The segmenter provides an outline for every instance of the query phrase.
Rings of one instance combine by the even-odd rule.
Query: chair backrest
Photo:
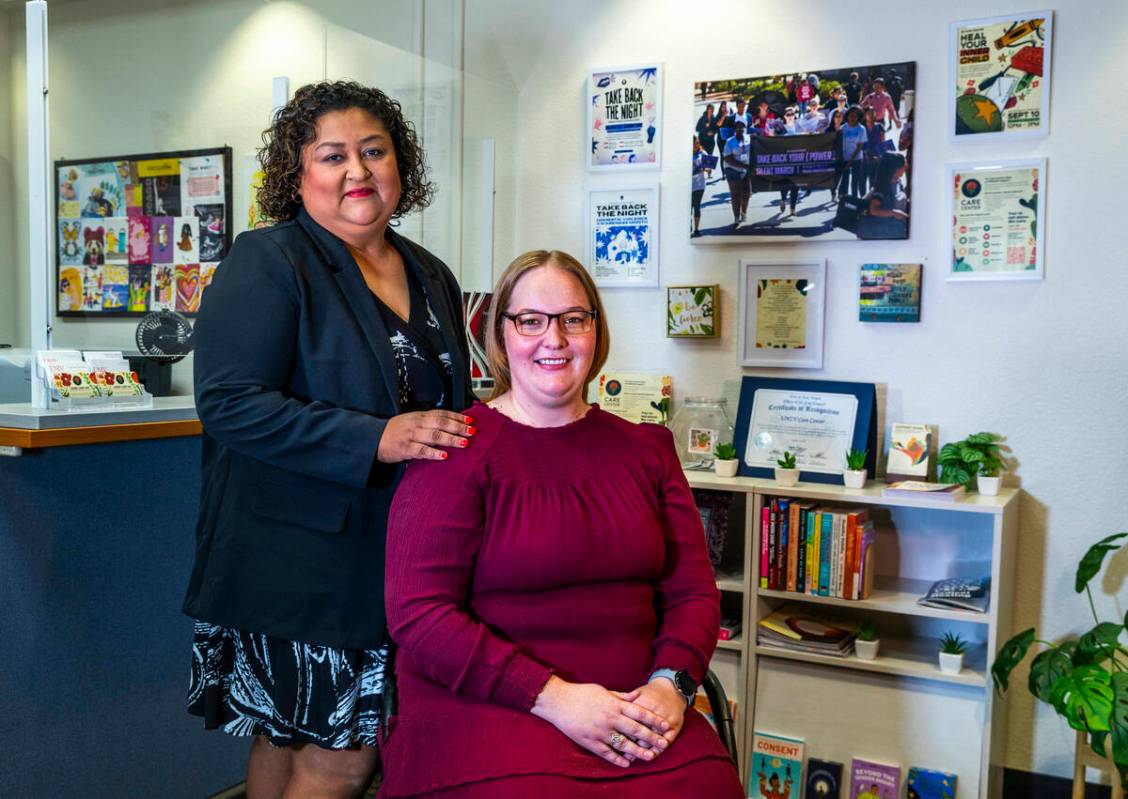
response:
[[[739,756],[736,743],[734,722],[725,690],[716,674],[710,670],[706,674],[701,687],[705,693],[709,703],[717,731],[722,743],[735,765],[739,768]]]

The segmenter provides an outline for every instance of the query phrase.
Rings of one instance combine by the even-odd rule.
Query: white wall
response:
[[[607,290],[604,295],[614,332],[610,365],[671,373],[676,396],[733,394],[740,374],[735,353],[737,262],[740,257],[820,257],[828,260],[825,368],[818,371],[759,370],[761,374],[875,382],[884,394],[883,420],[938,423],[941,443],[984,429],[1005,434],[1019,464],[1009,481],[1028,491],[1022,505],[1016,631],[1035,624],[1049,638],[1088,630],[1086,603],[1071,590],[1075,562],[1095,538],[1125,528],[1124,489],[1128,450],[1122,411],[1128,391],[1128,244],[1123,233],[1128,162],[1122,142],[1128,119],[1121,78],[1128,72],[1123,36],[1128,27],[1128,6],[1119,0],[1061,0],[1057,5],[1050,137],[1036,142],[951,144],[946,135],[947,46],[949,21],[1027,10],[1030,4],[1008,0],[961,0],[884,5],[878,13],[855,4],[793,0],[716,4],[633,0],[494,3],[494,35],[509,61],[528,66],[516,81],[519,87],[515,248],[498,254],[495,270],[527,248],[561,248],[583,257],[585,127],[583,81],[588,68],[660,60],[666,65],[660,259],[662,284],[721,283],[723,337],[718,341],[674,341],[664,338],[664,290]],[[695,121],[690,98],[694,80],[909,60],[918,62],[912,238],[903,242],[712,245],[689,244],[689,188],[685,154]],[[1048,157],[1045,281],[947,284],[945,162],[1029,155]],[[1006,766],[1069,775],[1074,736],[1053,712],[1026,696],[1024,672],[1010,694]],[[922,323],[913,325],[861,325],[857,320],[857,269],[862,261],[924,262]],[[1097,599],[1112,619],[1126,610],[1108,595]],[[1120,578],[1103,588],[1126,595]],[[1123,578],[1128,554],[1114,564]]]
[[[16,219],[16,207],[20,204],[16,189],[14,173],[18,162],[14,159],[13,144],[14,127],[23,121],[14,114],[5,114],[0,121],[0,343],[12,344],[28,335],[22,330],[17,331],[21,295],[17,261],[15,229]],[[22,82],[17,86],[14,79],[12,59],[6,56],[13,48],[12,38],[23,30],[14,31],[11,20],[12,12],[0,9],[0,108],[11,109],[13,91],[24,92]]]

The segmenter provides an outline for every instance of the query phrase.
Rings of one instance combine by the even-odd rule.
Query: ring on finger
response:
[[[620,731],[614,731],[610,737],[609,744],[614,750],[619,750],[625,739],[625,737]]]

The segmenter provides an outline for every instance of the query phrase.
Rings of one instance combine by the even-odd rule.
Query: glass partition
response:
[[[431,208],[401,221],[399,230],[440,256],[458,276],[467,257],[480,270],[484,249],[464,237],[463,0],[306,0],[204,0],[187,4],[180,0],[77,0],[49,5],[50,158],[66,162],[52,177],[60,213],[80,212],[67,226],[59,220],[52,262],[52,345],[54,349],[135,350],[135,330],[143,311],[167,305],[188,315],[206,287],[208,267],[171,264],[172,294],[156,295],[167,275],[154,264],[145,288],[143,270],[126,255],[133,232],[126,222],[130,203],[150,202],[147,192],[128,188],[145,179],[128,157],[230,147],[230,206],[223,218],[195,204],[193,213],[180,208],[178,192],[155,157],[143,169],[151,180],[166,180],[155,194],[173,223],[161,233],[175,243],[197,239],[202,248],[208,232],[225,226],[233,237],[254,223],[251,201],[257,163],[254,156],[274,109],[275,78],[287,78],[290,95],[303,84],[324,79],[350,79],[379,87],[400,102],[420,133],[437,193]],[[26,175],[19,175],[19,151],[26,146],[26,98],[11,93],[23,86],[24,28],[22,5],[12,4],[0,24],[0,52],[11,52],[0,64],[0,106],[13,109],[11,130],[0,127],[0,343],[26,340],[28,293],[27,264]],[[191,393],[191,356],[173,367],[172,394]],[[87,226],[81,204],[96,196],[100,215],[115,222]],[[492,189],[482,176],[476,148],[471,182],[479,196]],[[85,269],[90,239],[104,251],[98,258],[110,269]],[[483,223],[476,215],[471,221],[479,238]],[[187,192],[187,178],[182,172],[179,193]]]

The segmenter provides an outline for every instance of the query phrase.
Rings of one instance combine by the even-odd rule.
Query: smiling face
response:
[[[557,319],[551,322],[545,332],[536,336],[519,335],[512,321],[504,320],[503,339],[511,377],[511,390],[518,405],[531,412],[569,416],[587,409],[583,394],[596,349],[598,326],[593,324],[589,332],[564,336]],[[582,284],[576,276],[549,263],[526,272],[514,285],[506,311],[511,314],[536,311],[555,315],[570,310],[591,311],[593,307]]]
[[[359,245],[374,237],[381,237],[399,202],[401,185],[394,146],[385,126],[371,114],[358,108],[326,112],[318,119],[315,139],[303,148],[300,193],[303,206],[316,222],[347,242]]]

